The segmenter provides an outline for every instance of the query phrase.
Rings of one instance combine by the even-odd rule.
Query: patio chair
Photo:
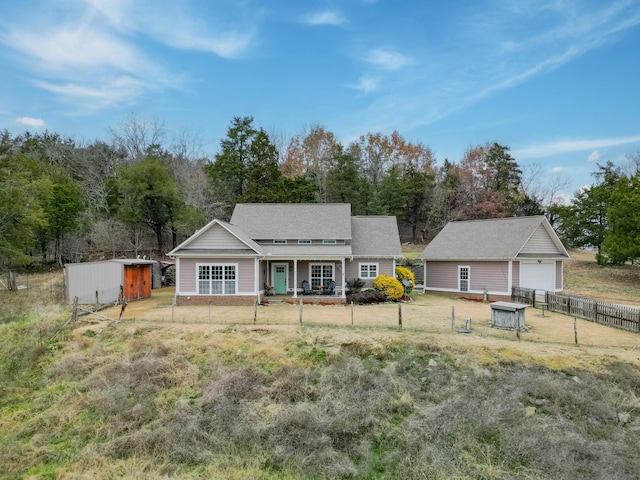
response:
[[[306,279],[302,283],[302,294],[305,295],[310,295],[313,293],[309,283]]]
[[[264,284],[265,290],[264,288],[266,297],[267,296],[271,296],[275,295],[275,288],[274,286],[267,283]]]
[[[332,280],[324,287],[324,294],[327,295],[335,295],[335,292],[336,282]]]

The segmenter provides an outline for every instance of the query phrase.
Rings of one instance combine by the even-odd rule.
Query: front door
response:
[[[288,264],[273,264],[273,283],[275,291],[275,294],[287,294],[287,284]]]

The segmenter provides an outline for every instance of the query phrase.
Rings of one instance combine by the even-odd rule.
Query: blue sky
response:
[[[83,141],[109,138],[109,131],[131,115],[164,122],[168,133],[186,130],[200,133],[207,154],[214,154],[233,116],[251,115],[267,131],[292,136],[313,125],[323,125],[345,144],[366,132],[401,133],[407,140],[430,145],[440,164],[446,158],[457,163],[470,146],[496,141],[511,147],[512,156],[523,166],[538,165],[541,179],[562,176],[571,179],[566,194],[592,182],[597,163],[624,163],[626,155],[640,152],[640,0],[452,0],[448,1],[332,0],[320,1],[268,0],[137,0],[0,0],[0,127],[15,134],[48,130]]]

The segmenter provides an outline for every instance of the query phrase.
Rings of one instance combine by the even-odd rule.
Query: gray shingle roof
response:
[[[349,204],[236,204],[230,223],[239,227],[251,238],[256,240],[267,239],[351,239],[351,208]]]
[[[353,216],[351,220],[353,240],[352,241],[352,250],[354,256],[397,257],[401,257],[402,253],[398,231],[396,217],[392,216]]]
[[[337,257],[350,256],[352,253],[352,249],[351,245],[324,245],[320,244],[306,245],[291,244],[283,245],[271,244],[273,245],[261,245],[267,255],[282,256],[316,257],[329,256]]]
[[[557,257],[569,258],[544,216],[529,216],[481,220],[450,222],[427,246],[420,255],[421,260],[477,260],[514,259],[532,235],[541,224],[545,224],[545,227],[553,240],[559,244]]]

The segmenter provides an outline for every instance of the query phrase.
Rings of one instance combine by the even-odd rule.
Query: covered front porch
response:
[[[261,261],[260,270],[263,290],[263,295],[267,298],[280,298],[301,299],[312,302],[326,301],[331,298],[338,299],[338,303],[344,303],[346,296],[346,259],[342,257],[303,258],[299,257],[289,258],[272,258]]]

